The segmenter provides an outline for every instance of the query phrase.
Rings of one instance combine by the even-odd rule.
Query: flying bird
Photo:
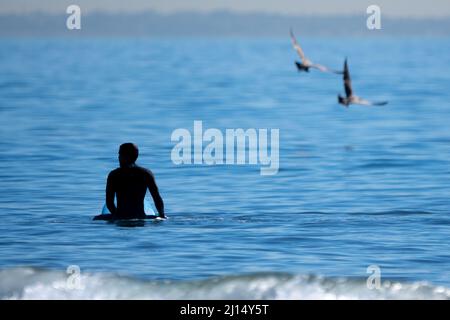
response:
[[[313,63],[313,62],[306,57],[302,49],[296,39],[293,33],[292,29],[290,29],[290,34],[292,42],[293,48],[295,49],[299,56],[301,60],[301,62],[295,61],[295,65],[297,66],[298,71],[302,71],[309,72],[309,68],[314,68],[319,70],[323,72],[328,72],[342,74],[342,72],[338,71],[334,71],[322,65]]]
[[[347,59],[345,59],[343,75],[344,85],[346,96],[347,97],[342,97],[339,93],[338,98],[338,102],[348,108],[350,104],[354,104],[368,106],[382,106],[387,104],[388,102],[387,101],[377,102],[371,102],[367,100],[361,98],[353,94],[350,75],[348,67]]]

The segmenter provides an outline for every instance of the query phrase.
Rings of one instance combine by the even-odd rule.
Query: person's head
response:
[[[120,146],[119,151],[119,158],[120,166],[123,167],[129,166],[133,164],[134,164],[138,157],[139,153],[139,151],[137,145],[133,143],[125,143]]]

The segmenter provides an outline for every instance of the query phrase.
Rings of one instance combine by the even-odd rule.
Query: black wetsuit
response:
[[[106,204],[114,219],[132,219],[145,217],[144,204],[144,200],[147,189],[149,190],[160,216],[164,216],[164,206],[163,201],[160,195],[153,175],[151,171],[133,164],[131,167],[121,167],[111,171],[107,179],[106,194]],[[114,201],[115,195],[117,199],[117,207],[115,206]]]

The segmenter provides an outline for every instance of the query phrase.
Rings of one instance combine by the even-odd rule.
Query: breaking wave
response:
[[[394,282],[384,282],[380,289],[368,289],[364,279],[328,278],[309,275],[296,275],[275,273],[217,277],[204,280],[186,281],[144,280],[114,275],[89,273],[82,273],[76,281],[64,272],[44,270],[24,267],[0,270],[0,299],[159,299],[186,299],[190,300],[205,299],[355,299],[450,299],[450,289],[442,286],[436,286],[423,282],[408,283]]]

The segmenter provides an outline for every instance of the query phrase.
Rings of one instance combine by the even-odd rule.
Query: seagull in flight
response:
[[[301,60],[301,62],[295,61],[298,71],[302,71],[309,72],[309,68],[314,68],[319,70],[323,72],[328,72],[342,74],[342,72],[338,71],[334,71],[322,65],[313,63],[313,62],[306,57],[302,49],[296,39],[293,33],[292,29],[290,29],[290,34],[292,42],[293,48],[295,49]]]
[[[365,100],[353,94],[350,75],[347,62],[347,59],[345,59],[343,75],[344,85],[346,96],[347,97],[342,97],[339,93],[338,98],[338,102],[348,108],[350,104],[354,104],[368,106],[382,106],[387,104],[388,102],[387,101],[377,102],[371,102],[367,100]]]

